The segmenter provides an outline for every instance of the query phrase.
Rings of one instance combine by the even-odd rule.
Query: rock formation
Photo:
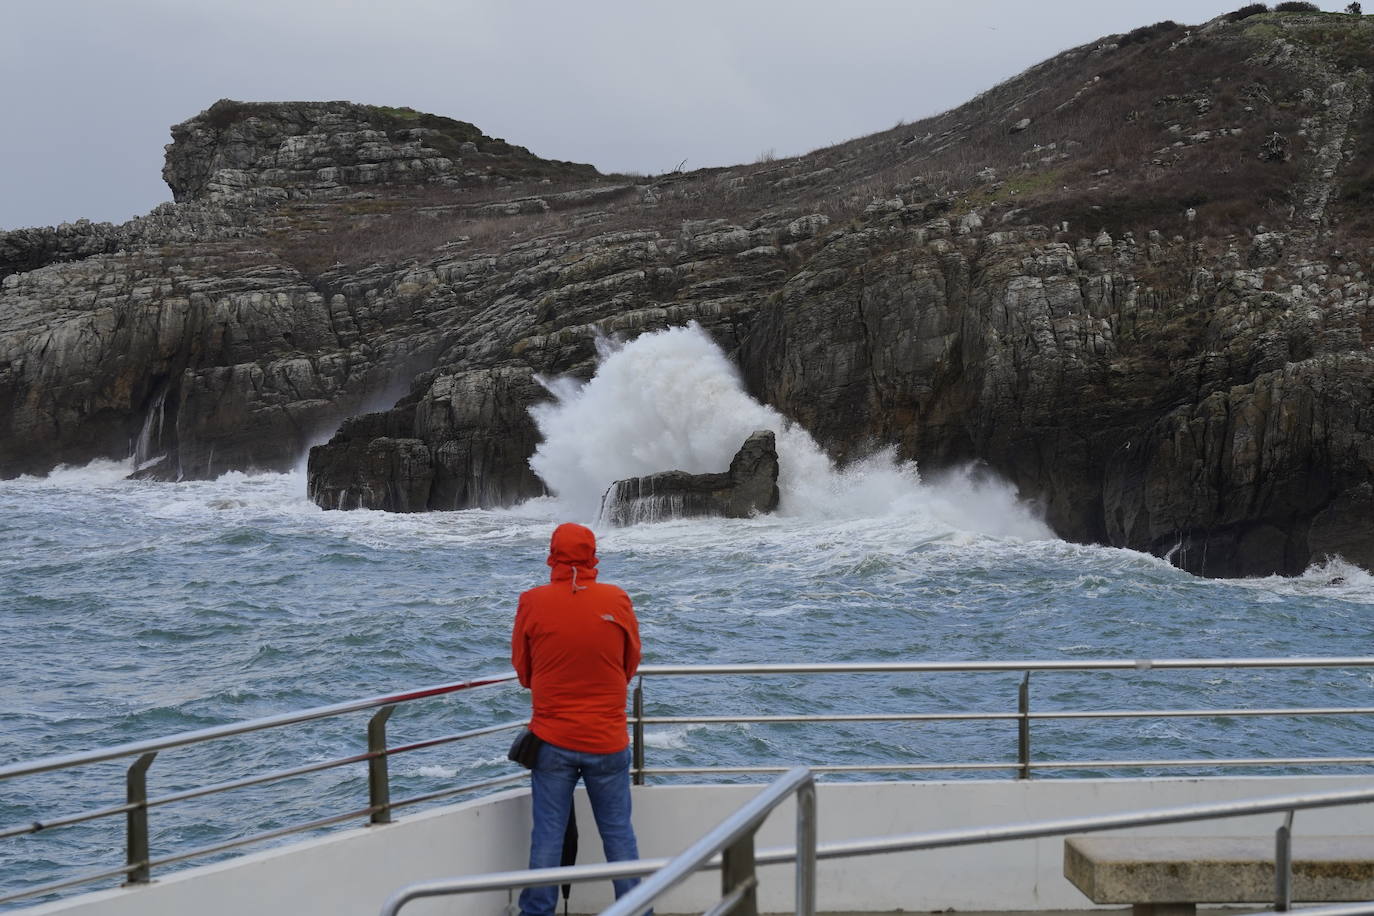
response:
[[[601,518],[616,526],[671,519],[710,516],[732,518],[745,518],[775,510],[779,502],[778,480],[779,467],[774,432],[761,429],[751,434],[733,458],[727,471],[722,473],[692,474],[675,470],[614,482],[602,499]]]
[[[300,103],[241,103],[225,98],[197,117],[173,127],[163,175],[178,202],[198,200],[228,201],[233,204],[294,199],[336,199],[373,185],[434,184],[453,188],[494,173],[521,176],[532,166],[549,174],[593,178],[598,174],[591,166],[543,161],[521,148],[486,136],[472,124],[403,108],[386,108],[342,102]]]
[[[929,470],[979,459],[1043,505],[1060,536],[1151,551],[1203,575],[1293,574],[1331,553],[1374,566],[1374,298],[1373,21],[1338,14],[1268,13],[1189,28],[1163,22],[1065,52],[945,114],[791,159],[646,178],[598,175],[592,167],[546,160],[449,118],[347,103],[218,104],[174,129],[165,173],[178,201],[122,226],[89,223],[0,234],[0,474],[42,473],[56,464],[137,455],[148,475],[171,479],[294,466],[311,445],[310,492],[319,504],[413,510],[498,505],[543,492],[527,463],[538,438],[526,409],[545,397],[536,377],[591,375],[597,334],[627,336],[696,320],[737,362],[752,394],[803,425],[839,460],[882,442]]]

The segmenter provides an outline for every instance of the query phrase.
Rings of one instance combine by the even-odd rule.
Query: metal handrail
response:
[[[644,678],[675,676],[892,674],[897,673],[996,673],[1081,672],[1216,669],[1372,668],[1374,657],[1304,658],[1255,657],[1227,659],[1064,659],[1011,661],[673,665],[643,665],[634,700],[634,780],[641,783],[646,775],[706,773],[776,774],[785,770],[782,766],[645,768],[643,730],[646,724],[1016,721],[1020,735],[1019,760],[1003,762],[943,762],[815,766],[814,773],[883,773],[949,771],[991,772],[1013,770],[1026,779],[1035,771],[1124,768],[1321,766],[1374,764],[1372,757],[1199,759],[1193,760],[1031,760],[1030,725],[1033,721],[1120,718],[1143,718],[1374,715],[1372,707],[1322,707],[1257,709],[1087,710],[1030,710],[1026,682],[1023,678],[1018,712],[994,711],[792,716],[644,716],[642,692]],[[517,727],[521,722],[504,723],[395,747],[385,746],[385,718],[397,704],[477,687],[514,682],[514,672],[312,708],[73,754],[56,755],[0,767],[0,781],[127,757],[138,757],[144,770],[158,751],[371,709],[378,710],[370,726],[368,752],[287,770],[204,786],[149,800],[142,788],[142,777],[131,781],[126,803],[0,829],[0,839],[123,814],[129,819],[129,861],[125,868],[61,882],[64,887],[123,873],[133,882],[147,880],[148,867],[223,850],[226,844],[155,861],[146,851],[147,811],[172,803],[293,777],[333,767],[367,763],[372,804],[360,811],[325,820],[331,823],[366,814],[376,823],[386,822],[395,809],[522,780],[523,774],[474,783],[393,802],[389,797],[386,760],[394,755]],[[288,833],[319,829],[320,820],[228,843],[233,847]],[[42,887],[0,897],[0,903],[49,892]],[[136,833],[144,834],[141,844],[134,842]]]
[[[640,676],[711,675],[735,674],[756,675],[796,673],[807,674],[930,672],[988,672],[1129,670],[1223,668],[1374,667],[1374,657],[1300,658],[1261,657],[1232,659],[1038,660],[970,662],[909,662],[780,664],[644,665],[639,670]],[[0,780],[136,755],[373,708],[517,679],[513,671],[463,682],[425,687],[393,694],[345,702],[177,734],[161,738],[123,744],[75,754],[55,755],[27,762],[0,766]],[[1242,713],[1219,711],[1211,714],[1229,715]],[[1292,713],[1316,714],[1294,709]]]
[[[817,773],[1018,770],[1018,778],[1030,778],[1034,771],[1127,768],[1322,766],[1374,766],[1374,757],[1197,759],[1193,760],[1036,761],[1031,758],[1031,722],[1101,719],[1358,716],[1374,716],[1374,706],[1331,707],[1073,710],[1069,709],[1031,710],[1028,681],[1032,672],[1078,672],[1233,669],[1374,668],[1374,657],[1361,657],[1239,658],[1087,659],[960,662],[881,662],[661,665],[642,666],[633,696],[632,730],[635,748],[631,773],[636,784],[644,784],[647,776],[722,773],[777,773],[785,768],[777,766],[731,767],[708,766],[646,767],[642,747],[646,725],[931,722],[1016,722],[1018,727],[1017,760],[1002,762],[933,762],[881,765],[813,765]],[[646,678],[677,676],[896,674],[906,673],[1023,673],[1016,711],[972,711],[893,713],[771,714],[655,716],[645,715],[644,684]]]
[[[645,725],[678,724],[762,724],[828,722],[949,721],[1004,721],[1028,717],[1037,720],[1108,718],[1190,718],[1292,716],[1374,715],[1374,707],[1282,707],[1259,709],[1221,708],[1209,709],[1149,710],[1109,710],[1091,711],[1069,710],[1020,713],[1015,712],[851,714],[783,715],[644,716],[642,720]]]
[[[128,802],[0,829],[0,840],[123,814],[128,818],[127,840],[128,861],[124,867],[79,876],[0,896],[0,904],[47,894],[61,889],[123,875],[129,884],[147,882],[151,868],[207,856],[288,835],[304,833],[369,815],[374,822],[386,822],[390,810],[523,780],[525,774],[471,783],[395,802],[390,801],[388,788],[375,786],[376,780],[387,781],[385,762],[391,756],[520,727],[524,721],[507,722],[393,747],[385,746],[385,719],[396,705],[403,703],[516,680],[514,671],[460,682],[431,686],[222,725],[77,753],[51,756],[0,767],[0,781],[135,756],[138,760],[130,769]],[[373,803],[366,807],[155,859],[147,852],[147,811],[171,804],[363,762],[368,764]],[[381,709],[369,727],[369,748],[367,752],[149,798],[144,789],[143,773],[157,752],[371,709]]]
[[[797,796],[797,844],[791,858],[797,861],[796,896],[797,916],[815,916],[816,811],[814,778],[807,767],[794,767],[681,853],[669,860],[660,859],[504,872],[412,884],[395,891],[382,907],[381,916],[396,916],[405,904],[423,898],[626,877],[651,875],[605,910],[600,916],[634,916],[650,908],[660,896],[699,870],[719,867],[725,870],[723,898],[733,905],[712,910],[723,914],[743,905],[747,913],[756,914],[753,836],[765,817],[790,796]]]
[[[1328,757],[1324,758],[1193,758],[1171,759],[1034,761],[1027,764],[1015,761],[1003,762],[952,762],[905,764],[858,764],[810,765],[813,771],[819,773],[857,773],[1012,770],[1027,767],[1032,770],[1136,769],[1153,767],[1166,768],[1205,767],[1328,766],[1374,765],[1374,757]],[[680,767],[653,767],[642,770],[645,775],[662,775],[780,773],[789,769],[786,765],[742,765],[738,766]]]
[[[1188,659],[1089,659],[945,662],[797,663],[677,665],[643,665],[638,671],[643,676],[746,674],[832,674],[855,673],[948,672],[1000,672],[1098,670],[1124,670],[1228,668],[1374,667],[1374,657],[1303,657],[1285,658],[1267,657]]]
[[[843,858],[857,855],[884,854],[1016,840],[1042,838],[1144,826],[1151,826],[1328,807],[1374,803],[1374,788],[1264,797],[1149,810],[988,827],[964,828],[897,835],[876,840],[870,839],[836,842],[818,846],[817,859]],[[795,850],[781,849],[760,852],[759,863],[774,864],[789,861]]]
[[[515,680],[515,672],[510,672],[462,682],[430,686],[398,693],[322,706],[300,711],[221,725],[159,738],[127,743],[79,753],[50,756],[27,762],[0,766],[0,780],[111,760],[178,747],[375,708]]]
[[[814,861],[946,848],[1208,820],[1321,808],[1374,803],[1374,788],[1276,796],[1016,824],[942,830],[819,844],[798,837],[796,846],[761,850],[752,857],[754,866],[784,864],[798,860],[799,852],[814,870]],[[395,916],[403,904],[421,898],[645,875],[652,871],[654,875],[602,912],[601,916],[633,916],[649,908],[659,895],[697,871],[723,866],[711,857],[731,841],[720,839],[745,820],[753,805],[774,791],[783,780],[799,780],[803,775],[814,792],[809,769],[796,767],[676,858],[505,872],[432,881],[404,887],[391,895],[380,916]],[[1366,903],[1352,907],[1325,907],[1302,911],[1323,916],[1364,916]],[[814,914],[814,897],[803,897],[798,876],[798,912],[802,913],[803,898]]]
[[[687,878],[718,853],[722,853],[723,895],[727,899],[738,892],[730,911],[742,905],[749,916],[757,916],[757,905],[753,887],[755,860],[752,837],[765,817],[785,799],[795,794],[797,798],[796,889],[796,916],[815,916],[815,865],[816,823],[814,778],[806,767],[796,767],[780,778],[661,869],[632,889],[603,912],[602,916],[635,916],[650,908],[661,895]]]

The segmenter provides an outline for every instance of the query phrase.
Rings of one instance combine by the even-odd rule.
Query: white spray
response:
[[[1010,485],[981,476],[960,475],[936,485],[923,485],[914,463],[897,461],[891,449],[838,469],[806,431],[746,394],[737,370],[704,331],[694,324],[642,335],[622,348],[602,342],[597,374],[585,385],[569,379],[541,380],[556,399],[533,408],[531,412],[543,439],[529,463],[571,517],[595,519],[603,492],[616,480],[672,470],[700,473],[723,471],[751,431],[768,428],[776,434],[780,471],[781,514],[815,518],[862,518],[894,514],[924,516],[934,527],[1024,538],[1052,538],[1052,534],[1030,509],[1017,501]]]

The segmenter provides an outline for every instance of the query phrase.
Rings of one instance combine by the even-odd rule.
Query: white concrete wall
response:
[[[527,853],[528,792],[517,789],[478,801],[411,816],[392,825],[358,829],[164,877],[145,887],[98,892],[25,911],[26,916],[245,916],[298,916],[320,912],[338,916],[373,916],[396,887],[417,881],[524,867]],[[821,784],[817,797],[821,842],[982,825],[995,825],[1226,800],[1374,786],[1374,777],[1244,777],[1214,779],[977,781]],[[1047,839],[820,863],[817,907],[825,911],[1086,909],[1090,903],[1062,877],[1062,839]],[[635,789],[635,821],[643,857],[669,856],[681,851],[757,793],[760,786],[650,786]],[[1374,806],[1298,812],[1294,824],[1295,834],[1374,834]],[[508,899],[504,893],[410,904],[403,916],[502,916]],[[1280,814],[1130,831],[1141,833],[1208,835],[1272,835]],[[691,879],[660,902],[659,913],[701,912],[719,896],[719,877],[713,873]],[[763,870],[760,903],[764,912],[786,912],[793,908],[793,871],[790,865]],[[790,803],[777,810],[759,833],[758,849],[793,845],[796,813]],[[610,882],[574,886],[572,912],[596,912],[611,902]],[[593,819],[580,796],[581,863],[602,861]]]
[[[1212,779],[1030,780],[821,784],[818,789],[819,837],[824,842],[984,825],[988,826],[1314,791],[1374,788],[1374,777],[1240,777]],[[980,911],[1090,908],[1091,903],[1062,876],[1062,839],[1044,839],[823,862],[818,867],[818,909],[824,911]],[[690,787],[655,787],[636,795],[636,822],[642,856],[675,854],[751,797],[759,787],[738,786],[697,793]],[[1374,834],[1374,805],[1299,812],[1295,817],[1294,834]],[[1280,814],[1121,831],[1167,835],[1273,835],[1283,818]],[[667,897],[658,911],[665,913],[701,912],[719,894],[718,875],[699,876]],[[793,867],[777,865],[761,872],[760,908],[767,913],[793,910]],[[778,809],[757,838],[758,849],[793,845],[796,812],[789,803]],[[591,885],[575,892],[573,909],[594,913],[611,901],[609,890]]]
[[[391,893],[406,884],[443,877],[526,868],[528,860],[529,790],[518,788],[475,801],[408,816],[391,824],[358,828],[206,866],[173,873],[143,886],[97,892],[22,911],[24,916],[311,916],[376,916]],[[413,903],[402,911],[403,916],[437,916],[441,914],[503,914],[508,895],[502,893]]]

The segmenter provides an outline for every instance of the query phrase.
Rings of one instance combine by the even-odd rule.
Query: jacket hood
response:
[[[594,533],[582,524],[566,523],[558,526],[552,534],[547,564],[551,567],[551,581],[572,580],[574,590],[578,590],[577,582],[595,580],[597,573],[596,541]]]

